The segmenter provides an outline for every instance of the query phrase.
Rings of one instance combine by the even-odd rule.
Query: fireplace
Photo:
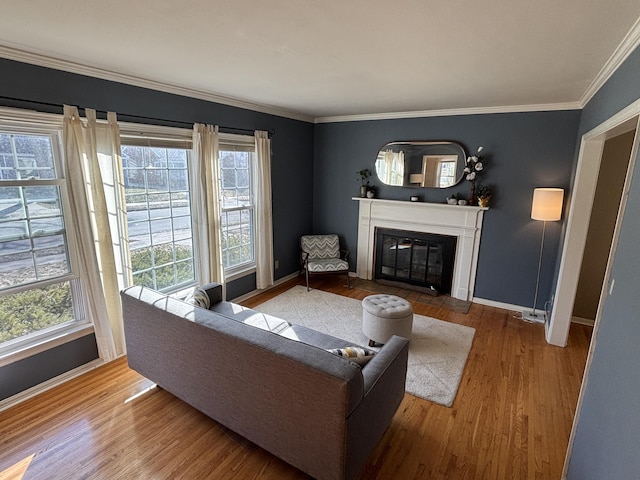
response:
[[[484,211],[488,208],[473,206],[464,206],[433,203],[361,198],[352,198],[359,202],[357,257],[356,273],[358,277],[370,280],[375,279],[376,246],[380,243],[375,241],[378,229],[402,230],[415,233],[422,233],[453,237],[455,241],[450,286],[450,296],[463,300],[473,300],[477,262]],[[402,278],[403,283],[408,279]]]
[[[376,245],[374,279],[379,280],[405,283],[417,290],[449,294],[451,290],[456,240],[454,236],[432,234],[419,232],[378,228],[376,232]]]

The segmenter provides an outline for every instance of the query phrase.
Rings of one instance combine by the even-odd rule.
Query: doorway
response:
[[[576,173],[571,198],[558,277],[550,320],[545,325],[547,343],[564,347],[568,337],[585,250],[601,166],[607,140],[632,132],[637,132],[640,110],[640,99],[582,137]],[[607,248],[607,258],[605,272],[601,284],[596,287],[599,292],[598,305],[595,320],[596,324],[607,289],[610,261],[616,248],[619,225],[619,220],[623,215],[632,171],[638,152],[639,136],[635,134],[625,174],[624,184],[611,240]]]
[[[600,299],[600,295],[605,277],[606,268],[613,239],[616,221],[622,197],[623,189],[629,165],[636,130],[635,129],[604,141],[600,166],[584,251],[573,308],[572,321],[589,325],[594,324]]]

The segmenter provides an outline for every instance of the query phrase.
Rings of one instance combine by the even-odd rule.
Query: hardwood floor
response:
[[[361,474],[361,479],[560,479],[591,335],[591,327],[572,325],[567,348],[550,347],[544,340],[544,327],[516,320],[509,311],[473,304],[468,315],[414,302],[415,313],[475,327],[476,335],[455,402],[450,409],[407,394],[392,423]],[[0,478],[49,479],[303,479],[309,477],[219,425],[128,368],[122,358],[0,413]],[[359,299],[371,292],[343,287],[341,278],[313,278],[313,287]],[[244,302],[251,307],[267,300],[298,282],[293,281]]]

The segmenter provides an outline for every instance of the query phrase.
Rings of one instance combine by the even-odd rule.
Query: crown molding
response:
[[[580,100],[580,108],[584,108],[597,92],[636,48],[640,43],[640,17],[632,27],[589,86]]]
[[[177,86],[81,64],[69,59],[53,57],[44,53],[8,44],[0,44],[0,58],[8,59],[63,71],[126,84],[163,92],[194,98],[258,112],[306,122],[319,123],[330,123],[432,117],[470,115],[571,110],[582,109],[628,57],[640,44],[640,17],[632,27],[589,86],[579,101],[559,103],[463,108],[349,115],[313,117],[272,106],[248,101],[195,89]]]
[[[385,113],[337,116],[319,117],[314,120],[314,123],[327,123],[346,122],[414,118],[450,116],[492,114],[532,112],[545,111],[576,110],[581,108],[580,102],[566,102],[564,103],[541,104],[506,106],[484,107],[450,109],[396,112]]]
[[[177,86],[120,73],[97,67],[81,64],[69,59],[57,58],[44,53],[6,44],[0,44],[0,58],[8,59],[39,66],[121,83],[203,100],[277,116],[308,122],[313,122],[313,117],[268,105],[251,102],[231,97],[215,94],[201,90]]]

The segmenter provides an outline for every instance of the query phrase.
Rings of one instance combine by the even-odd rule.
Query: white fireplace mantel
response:
[[[357,260],[357,277],[371,280],[373,276],[375,249],[375,228],[386,228],[454,236],[457,237],[451,297],[471,301],[473,297],[480,240],[484,211],[488,209],[481,207],[365,198],[354,197],[353,200],[359,201]]]

